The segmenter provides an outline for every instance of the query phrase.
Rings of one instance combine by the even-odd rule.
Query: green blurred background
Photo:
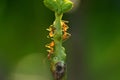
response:
[[[69,40],[64,43],[64,45],[66,48],[67,55],[68,71],[68,80],[120,80],[120,1],[118,0],[103,0],[105,1],[97,0],[72,0],[75,1],[75,6],[73,10],[68,13],[64,14],[64,15],[63,19],[69,21],[69,25],[70,27],[69,31],[72,35],[72,36]],[[52,80],[51,71],[50,73],[49,66],[49,62],[47,59],[47,54],[46,49],[44,45],[50,42],[50,40],[45,37],[49,34],[46,30],[50,24],[51,25],[54,20],[54,12],[51,11],[44,6],[43,1],[44,0],[0,0],[0,80]]]

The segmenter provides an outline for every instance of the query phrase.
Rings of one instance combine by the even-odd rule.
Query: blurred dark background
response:
[[[69,27],[70,25],[69,31],[72,35],[70,39],[65,42],[64,45],[66,48],[67,55],[68,71],[68,80],[120,80],[120,0],[103,0],[105,1],[99,0],[72,0],[75,2],[73,10],[68,13],[65,13],[63,19],[69,21]],[[52,80],[52,78],[51,73],[49,69],[49,62],[47,59],[47,54],[46,49],[44,45],[50,42],[50,40],[45,37],[49,34],[46,30],[50,24],[51,25],[54,20],[54,12],[51,11],[44,6],[43,1],[44,0],[0,0],[0,80]]]

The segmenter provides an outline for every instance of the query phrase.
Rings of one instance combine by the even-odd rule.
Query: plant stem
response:
[[[54,57],[52,58],[55,58],[51,61],[52,65],[51,64],[53,74],[55,78],[55,80],[65,80],[65,78],[62,78],[65,76],[66,68],[65,70],[66,66],[65,67],[66,63],[65,60],[66,62],[66,56],[64,47],[62,45],[62,41],[63,43],[62,38],[63,34],[62,29],[62,24],[61,26],[62,20],[62,18],[63,14],[59,14],[55,13],[55,17],[54,26],[55,28],[53,40],[54,40],[55,46]]]
[[[54,78],[54,80],[66,80],[66,56],[65,49],[62,45],[63,41],[64,41],[69,38],[70,34],[68,33],[67,32],[68,27],[62,19],[63,13],[64,13],[72,9],[73,5],[73,3],[69,0],[44,0],[44,2],[45,6],[49,8],[50,9],[55,12],[55,20],[53,24],[53,25],[50,26],[49,29],[46,29],[50,32],[49,35],[49,39],[50,37],[53,41],[49,44],[45,46],[50,49],[46,51],[48,51],[48,59],[52,60],[51,61],[51,70],[53,74]]]
[[[56,28],[54,35],[55,34],[54,38],[55,46],[55,55],[59,58],[63,60],[65,60],[65,55],[66,55],[63,47],[62,46],[62,27],[61,23],[63,14],[60,14],[60,15],[56,13],[55,12],[55,16],[56,18],[54,24],[55,29]]]

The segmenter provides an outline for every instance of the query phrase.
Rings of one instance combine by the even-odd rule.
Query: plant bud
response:
[[[58,7],[56,0],[44,0],[44,2],[45,6],[53,11],[57,11]]]
[[[63,4],[62,5],[62,13],[64,13],[72,9],[73,5],[73,3],[71,1],[67,0],[65,0]]]

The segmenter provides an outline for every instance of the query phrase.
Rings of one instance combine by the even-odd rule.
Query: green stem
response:
[[[52,65],[51,64],[53,74],[55,78],[55,80],[65,80],[65,77],[64,77],[66,74],[65,75],[66,71],[66,65],[65,67],[66,63],[66,56],[64,47],[62,45],[62,41],[63,43],[62,38],[62,34],[63,36],[62,29],[62,24],[61,26],[62,18],[63,14],[57,14],[57,11],[55,14],[55,18],[56,18],[54,22],[54,24],[55,30],[53,39],[55,44],[55,48],[53,60],[51,61]],[[57,77],[61,77],[58,79],[56,79],[55,75],[57,74]],[[64,72],[61,72],[62,71]]]
[[[62,27],[61,22],[63,14],[60,14],[60,15],[56,13],[55,12],[55,16],[56,18],[54,24],[55,29],[56,28],[54,35],[55,34],[54,38],[55,46],[55,55],[62,60],[66,59],[65,58],[65,54],[64,49],[62,46]]]
[[[63,21],[62,23],[62,19],[63,13],[64,13],[72,9],[73,5],[73,3],[69,0],[44,0],[44,2],[45,6],[49,8],[50,9],[55,12],[55,20],[53,25],[48,30],[50,31],[49,35],[52,40],[53,40],[52,43],[51,43],[48,45],[46,46],[51,50],[48,50],[49,54],[48,53],[48,58],[50,58],[51,62],[51,70],[53,74],[55,80],[66,80],[66,55],[64,47],[62,46],[63,40],[68,39],[69,36],[66,29],[67,27],[65,26],[67,26]],[[52,58],[51,56],[52,53]]]

